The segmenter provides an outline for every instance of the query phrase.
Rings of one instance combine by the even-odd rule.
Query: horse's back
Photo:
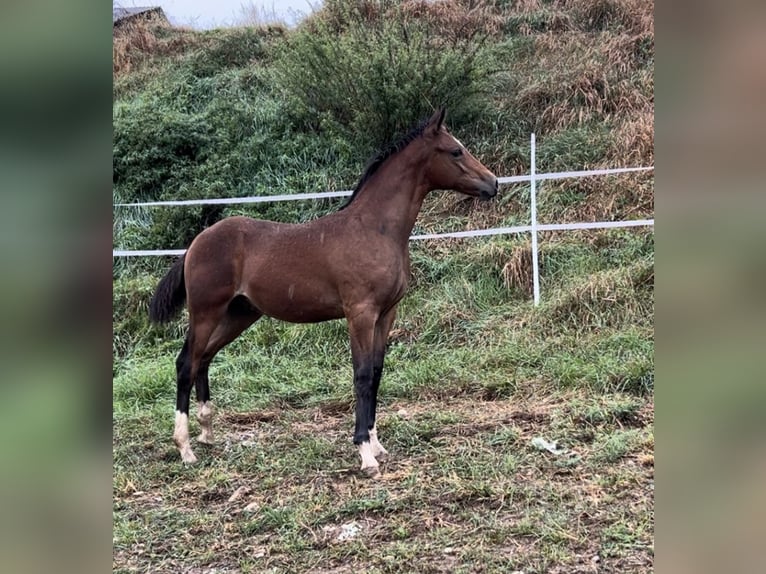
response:
[[[187,261],[191,264],[215,264],[242,258],[248,255],[257,246],[272,243],[275,236],[279,236],[285,228],[295,226],[291,224],[286,224],[252,218],[244,216],[232,216],[223,219],[199,233],[192,242],[187,252]]]

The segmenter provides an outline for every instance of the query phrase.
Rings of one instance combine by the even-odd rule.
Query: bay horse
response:
[[[214,355],[264,315],[288,322],[307,323],[346,318],[351,348],[356,405],[353,441],[358,448],[363,473],[373,478],[379,475],[379,462],[388,454],[377,438],[376,405],[388,337],[398,305],[407,288],[410,270],[408,241],[425,196],[434,189],[451,190],[488,200],[498,193],[498,179],[446,130],[444,107],[370,162],[347,203],[337,211],[302,224],[277,223],[240,216],[227,217],[200,232],[160,281],[149,305],[150,320],[163,324],[178,315],[186,300],[189,318],[188,334],[176,361],[177,387],[174,440],[185,464],[197,461],[189,440],[189,409],[191,388],[194,383],[198,405],[197,417],[201,430],[198,442],[213,443],[212,420],[208,370]]]

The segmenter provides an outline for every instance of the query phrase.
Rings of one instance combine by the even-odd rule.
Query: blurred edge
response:
[[[111,436],[108,367],[111,330],[108,311],[111,299],[107,263],[111,174],[111,41],[108,6],[101,2],[43,2],[39,0],[3,6],[0,31],[0,181],[5,206],[0,212],[0,251],[4,274],[0,289],[0,371],[4,389],[0,430],[5,438],[0,449],[0,506],[0,552],[8,572],[104,572],[110,565]]]
[[[762,372],[766,317],[763,282],[766,272],[766,227],[764,223],[763,162],[766,134],[764,103],[766,96],[766,11],[760,4],[744,2],[718,3],[706,2],[663,4],[656,15],[658,45],[656,126],[657,170],[657,346],[657,480],[656,563],[659,572],[689,573],[761,571],[766,505],[766,461],[764,443],[766,385]]]

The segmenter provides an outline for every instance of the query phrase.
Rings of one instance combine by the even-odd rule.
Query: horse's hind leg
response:
[[[195,381],[195,387],[198,404],[197,417],[201,430],[200,434],[197,438],[198,442],[206,444],[212,444],[214,440],[212,426],[213,408],[210,396],[208,371],[211,361],[220,350],[235,339],[245,330],[263,315],[246,301],[239,301],[236,297],[229,306],[226,315],[216,327],[207,344],[200,366],[199,372]]]
[[[189,401],[192,383],[192,367],[190,347],[191,347],[192,331],[190,327],[182,349],[176,360],[177,380],[177,394],[174,431],[173,435],[174,441],[179,450],[183,463],[193,463],[197,460],[189,443],[188,421]]]
[[[225,307],[209,310],[203,314],[198,313],[190,314],[189,328],[186,340],[176,362],[177,372],[177,393],[175,423],[173,438],[179,450],[182,460],[186,463],[193,463],[197,460],[191,448],[189,437],[189,409],[191,389],[196,380],[204,358],[204,352],[215,329],[225,312]]]
[[[214,444],[214,439],[212,429],[213,407],[210,398],[208,370],[212,357],[208,361],[203,361],[195,382],[197,402],[198,402],[197,419],[201,429],[201,433],[197,438],[198,442],[206,444]]]

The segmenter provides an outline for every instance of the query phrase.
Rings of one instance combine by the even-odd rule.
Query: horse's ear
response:
[[[446,114],[446,109],[443,105],[435,112],[429,120],[428,125],[428,131],[431,133],[436,134],[441,128],[445,118]]]

